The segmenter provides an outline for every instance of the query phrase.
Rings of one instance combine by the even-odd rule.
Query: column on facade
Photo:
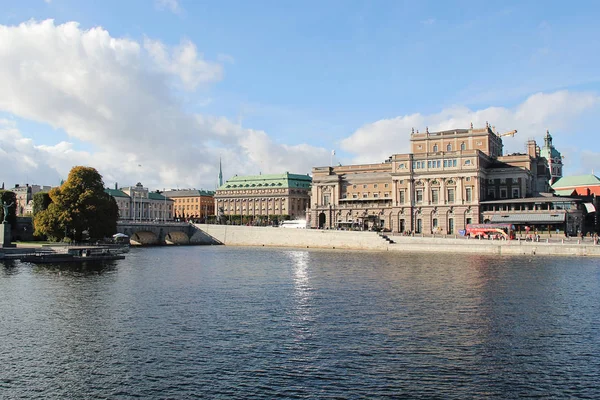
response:
[[[439,195],[439,204],[446,204],[447,200],[446,189],[446,178],[440,178],[439,180],[440,184]]]
[[[431,182],[429,178],[425,179],[423,179],[424,184],[423,189],[423,204],[425,204],[429,205],[431,200],[431,193],[430,195],[431,187]]]
[[[394,206],[398,206],[399,204],[399,194],[398,181],[397,179],[393,179],[392,182],[392,203]]]
[[[456,194],[455,192],[456,199],[456,203],[459,204],[463,204],[463,199],[464,197],[463,193],[464,189],[463,182],[463,178],[461,177],[455,177],[456,183]]]

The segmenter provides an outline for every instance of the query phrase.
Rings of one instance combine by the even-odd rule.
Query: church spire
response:
[[[221,158],[220,157],[219,164],[219,173],[218,177],[219,181],[219,186],[220,188],[223,184],[223,182],[222,167]]]

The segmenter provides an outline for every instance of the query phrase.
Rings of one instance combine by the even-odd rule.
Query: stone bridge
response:
[[[164,223],[160,222],[147,222],[117,221],[117,232],[124,234],[129,236],[131,245],[189,245],[187,244],[200,245],[223,244],[202,231],[192,224],[184,222],[168,222]]]

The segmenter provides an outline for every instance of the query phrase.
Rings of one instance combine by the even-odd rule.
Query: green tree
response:
[[[95,168],[79,166],[72,168],[67,179],[60,187],[52,189],[49,193],[51,203],[46,210],[38,212],[35,218],[35,235],[45,235],[51,240],[55,240],[61,237],[67,237],[76,241],[81,241],[85,232],[92,238],[100,238],[109,236],[116,232],[116,224],[118,217],[118,207],[115,200],[109,194],[105,193],[102,178]]]
[[[8,205],[13,204],[8,210],[7,223],[9,223],[13,228],[16,227],[16,217],[17,201],[15,192],[4,190],[0,190],[0,203],[6,202]],[[4,208],[0,206],[0,224],[4,219]]]
[[[47,209],[51,203],[52,201],[50,197],[48,192],[39,192],[33,195],[33,213],[34,217],[41,211],[43,211]]]

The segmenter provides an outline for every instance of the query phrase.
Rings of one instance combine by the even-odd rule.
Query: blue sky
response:
[[[174,186],[212,188],[220,156],[224,161],[225,175],[265,172],[309,173],[312,166],[329,164],[331,149],[336,149],[336,162],[378,162],[391,153],[407,152],[410,128],[467,127],[470,122],[483,126],[488,119],[500,130],[520,130],[518,135],[505,141],[506,150],[520,151],[529,137],[541,141],[546,128],[552,132],[556,146],[565,154],[566,174],[591,173],[600,154],[600,143],[595,132],[599,108],[599,2],[531,2],[271,1],[228,1],[210,2],[171,0],[81,2],[32,0],[17,2],[2,1],[0,55],[6,60],[5,82],[13,87],[0,96],[0,120],[4,120],[5,141],[17,137],[21,145],[12,149],[25,152],[32,160],[1,179],[14,183],[30,180],[55,180],[67,173],[73,163],[87,162],[101,170],[107,183],[118,182],[126,186],[136,179],[152,187]],[[37,84],[20,68],[25,62],[51,72]],[[79,36],[66,44],[60,38],[69,22],[78,23],[68,31]],[[110,47],[111,39],[126,42],[128,51]],[[102,42],[101,51],[81,45],[93,41]],[[137,125],[150,112],[158,120]],[[102,109],[89,110],[97,103],[103,103]],[[120,136],[131,138],[119,146]],[[116,87],[127,81],[131,88]],[[103,34],[89,35],[95,28]],[[123,109],[135,104],[134,112]],[[99,79],[108,85],[93,85]],[[189,57],[175,58],[186,51]],[[40,25],[50,18],[53,24]]]

